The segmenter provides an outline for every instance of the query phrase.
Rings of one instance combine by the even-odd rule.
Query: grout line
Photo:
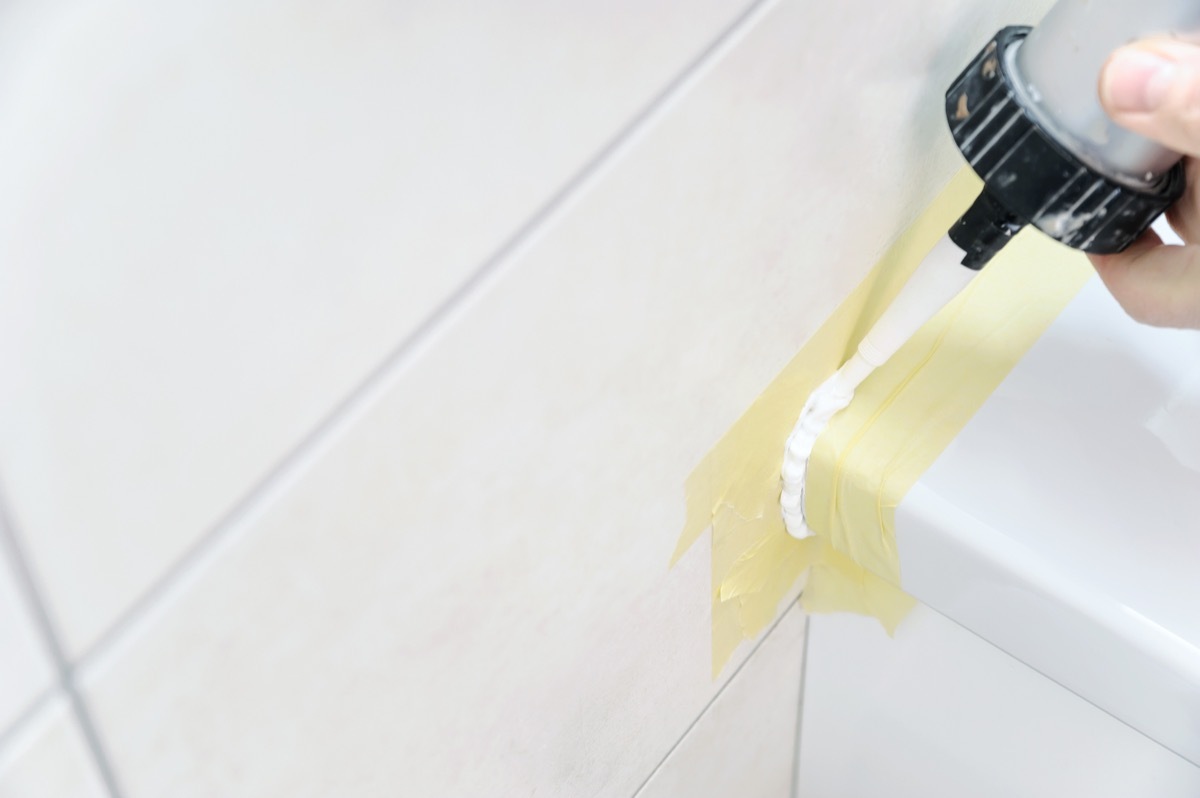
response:
[[[0,543],[11,561],[11,565],[43,641],[56,669],[60,688],[67,698],[98,774],[111,798],[121,798],[124,794],[120,787],[89,710],[75,683],[73,668],[65,653],[57,625],[53,618],[43,590],[38,583],[5,504],[0,492]],[[39,700],[35,706],[40,706],[43,702]]]
[[[4,758],[4,751],[18,739],[29,725],[35,722],[36,718],[52,704],[57,694],[58,683],[51,683],[46,686],[28,705],[24,707],[0,733],[0,763]]]
[[[511,263],[519,257],[626,153],[684,94],[781,0],[753,0],[742,12],[627,122],[623,128],[572,176],[410,334],[369,375],[259,481],[119,615],[110,627],[80,653],[77,668],[101,667],[128,640],[200,574],[252,522],[291,486],[392,388],[400,376],[429,349],[497,281]]]
[[[798,598],[788,605],[787,609],[777,617],[754,645],[748,654],[704,706],[634,792],[632,798],[637,798],[650,783],[684,741],[729,687],[783,620],[797,607]]]
[[[801,745],[805,698],[805,692],[807,685],[807,671],[811,623],[812,617],[810,616],[805,620],[804,641],[801,662],[799,699],[797,706],[797,716],[793,750],[793,765],[792,782],[790,794],[791,798],[799,798],[799,790],[801,759]]]

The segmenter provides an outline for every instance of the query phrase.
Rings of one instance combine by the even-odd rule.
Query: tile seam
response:
[[[59,675],[56,671],[54,680],[50,682],[25,705],[0,732],[0,761],[3,761],[3,753],[22,733],[29,725],[35,722],[39,715],[49,707],[60,692],[60,680]]]
[[[56,670],[57,687],[64,694],[83,738],[92,762],[110,798],[123,798],[124,794],[118,782],[109,757],[104,747],[87,706],[75,683],[73,666],[65,654],[60,632],[50,609],[43,587],[39,584],[8,508],[4,492],[0,488],[0,544],[11,561],[12,569],[38,632]],[[40,706],[55,694],[52,690],[36,702]]]
[[[785,610],[776,618],[755,643],[751,650],[692,720],[634,792],[631,798],[638,798],[686,739],[735,680],[774,631],[791,612],[800,610],[797,598],[790,602]]]
[[[793,758],[792,781],[790,794],[791,798],[799,798],[799,792],[801,757],[801,745],[803,725],[803,714],[805,699],[805,692],[807,685],[807,672],[811,617],[805,619],[804,637],[799,678],[800,682],[799,698],[797,704],[797,714],[793,744]]]
[[[484,294],[538,239],[628,151],[639,142],[674,103],[686,94],[779,0],[756,0],[743,8],[719,34],[711,40],[556,191],[417,326],[383,361],[276,463],[146,589],[128,605],[96,639],[84,647],[76,660],[77,670],[98,671],[106,667],[143,625],[150,622],[230,545],[256,519],[339,440],[460,317],[474,301]]]

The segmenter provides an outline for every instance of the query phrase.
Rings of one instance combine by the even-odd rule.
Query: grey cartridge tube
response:
[[[1188,37],[1200,41],[1200,0],[1060,0],[1010,55],[1017,90],[1025,95],[1026,107],[1042,126],[1083,161],[1114,180],[1136,187],[1152,185],[1179,159],[1180,155],[1112,123],[1100,106],[1097,88],[1099,71],[1112,51],[1121,45],[1148,36]]]

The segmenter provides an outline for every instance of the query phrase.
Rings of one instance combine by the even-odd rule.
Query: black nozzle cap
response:
[[[1024,225],[1024,222],[985,189],[957,222],[949,229],[948,236],[966,254],[961,262],[967,268],[978,271],[992,259]]]
[[[1116,181],[1083,162],[1043,129],[1022,103],[1031,102],[1016,87],[1016,77],[1010,73],[1006,54],[1030,32],[1027,26],[1011,26],[998,32],[947,90],[945,110],[953,138],[970,165],[983,181],[989,201],[981,198],[956,226],[950,237],[969,254],[978,249],[979,257],[1003,237],[1004,222],[983,224],[990,213],[996,221],[1004,214],[1022,224],[1029,224],[1070,247],[1093,253],[1111,253],[1123,250],[1135,240],[1183,193],[1185,181],[1182,164],[1178,164],[1153,185],[1136,187]],[[976,231],[988,239],[975,242],[968,237]]]

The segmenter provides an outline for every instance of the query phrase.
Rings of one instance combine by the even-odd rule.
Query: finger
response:
[[[1172,246],[1163,245],[1158,235],[1150,230],[1123,253],[1089,256],[1098,274],[1116,300],[1133,319],[1145,324],[1162,327],[1200,328],[1200,245]]]
[[[1100,100],[1105,110],[1117,124],[1156,140],[1185,155],[1200,156],[1200,45],[1173,39],[1150,39],[1122,47],[1115,51],[1102,68],[1099,84]]]
[[[1190,158],[1185,160],[1186,174],[1186,187],[1184,195],[1165,212],[1172,229],[1188,244],[1200,244],[1200,160]]]

